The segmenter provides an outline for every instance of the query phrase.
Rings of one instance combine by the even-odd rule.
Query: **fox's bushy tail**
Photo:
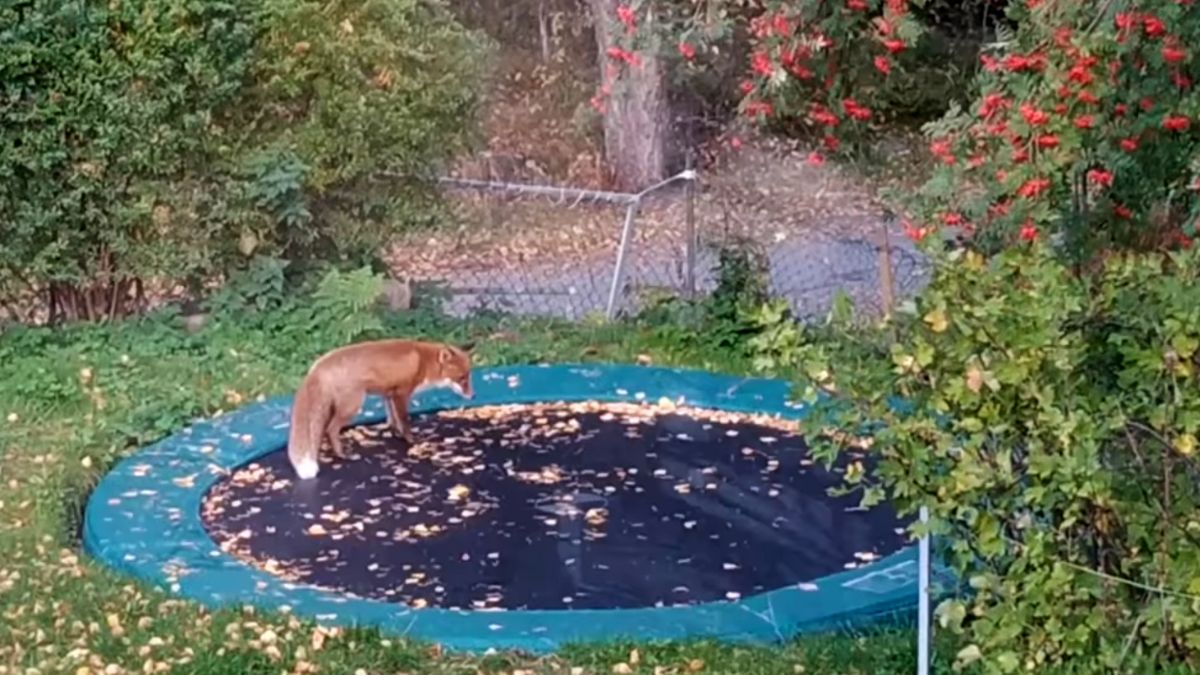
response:
[[[328,401],[321,401],[318,384],[313,378],[306,378],[297,391],[293,401],[288,443],[288,457],[299,479],[304,480],[315,478],[319,471],[318,456],[324,431],[332,414]]]

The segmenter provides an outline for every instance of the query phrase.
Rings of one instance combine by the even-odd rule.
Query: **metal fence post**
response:
[[[626,212],[609,294],[606,311],[606,315],[609,320],[616,319],[618,299],[622,282],[623,282],[628,250],[632,236],[635,217],[640,205],[640,200],[636,199],[628,205]]]
[[[686,185],[685,204],[686,208],[685,223],[685,296],[689,299],[694,298],[696,291],[696,279],[695,281],[697,247],[698,243],[697,237],[695,217],[696,177],[693,171],[693,151],[689,148],[686,158],[686,172],[692,174]]]
[[[884,317],[889,318],[894,308],[895,301],[894,296],[893,272],[889,228],[889,222],[885,219],[881,226],[881,233],[879,265],[880,296]]]
[[[929,585],[930,579],[930,538],[926,530],[919,539],[918,610],[918,660],[917,675],[929,675],[930,665],[931,634]],[[920,522],[927,527],[929,518],[927,506],[921,506],[919,513]]]

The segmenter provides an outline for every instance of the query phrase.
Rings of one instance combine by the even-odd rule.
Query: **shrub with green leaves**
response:
[[[969,582],[971,592],[941,604],[936,615],[943,627],[964,633],[959,660],[996,673],[1035,670],[1051,664],[1067,664],[1081,672],[1128,671],[1134,661],[1200,665],[1200,470],[1196,454],[1200,415],[1200,257],[1196,252],[1114,257],[1095,279],[1076,276],[1040,244],[988,257],[961,251],[943,257],[929,290],[897,315],[896,337],[860,330],[850,339],[811,341],[801,334],[774,336],[769,346],[787,345],[791,364],[801,368],[809,380],[804,393],[814,404],[814,429],[874,429],[872,451],[880,462],[873,475],[851,477],[867,505],[888,498],[910,513],[925,504],[931,511],[931,530],[948,544],[948,562]],[[820,439],[816,449],[828,460],[841,450],[845,437]]]
[[[317,259],[361,265],[398,229],[428,224],[437,211],[422,179],[469,140],[481,62],[479,39],[459,26],[440,3],[421,0],[270,1],[133,0],[105,3],[39,0],[0,7],[0,240],[0,301],[41,296],[53,318],[94,318],[114,315],[150,281],[199,284],[255,255],[285,256],[298,264]],[[414,178],[380,180],[385,171]]]

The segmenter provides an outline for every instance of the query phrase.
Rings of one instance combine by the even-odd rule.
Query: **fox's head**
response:
[[[470,350],[473,345],[469,344],[461,347],[443,345],[438,354],[439,379],[445,382],[447,386],[463,397],[469,399],[473,397],[473,391],[470,378],[471,362]]]

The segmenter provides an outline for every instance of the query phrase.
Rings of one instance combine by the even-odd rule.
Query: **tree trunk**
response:
[[[659,45],[652,12],[639,12],[637,64],[621,64],[607,54],[619,36],[616,32],[626,30],[615,18],[621,0],[590,0],[595,28],[602,85],[609,93],[604,102],[604,125],[605,155],[617,189],[638,191],[664,178],[666,164],[665,159],[667,105],[663,67],[658,55]],[[613,76],[617,65],[624,69],[619,76]]]

